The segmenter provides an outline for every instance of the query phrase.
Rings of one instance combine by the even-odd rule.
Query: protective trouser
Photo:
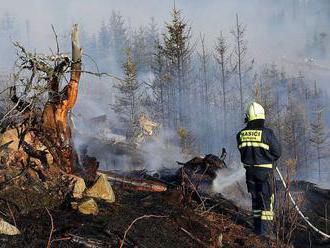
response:
[[[252,197],[252,207],[255,233],[259,235],[273,235],[273,224],[274,214],[273,210],[274,204],[274,174],[272,169],[268,169],[252,166],[246,166],[246,179],[248,191]]]

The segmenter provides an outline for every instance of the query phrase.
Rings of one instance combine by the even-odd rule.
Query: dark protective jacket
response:
[[[237,143],[241,156],[241,161],[247,166],[252,166],[265,168],[272,169],[275,161],[278,160],[281,155],[281,147],[272,130],[268,128],[264,127],[264,120],[255,120],[248,123],[246,128],[242,129],[237,135]]]

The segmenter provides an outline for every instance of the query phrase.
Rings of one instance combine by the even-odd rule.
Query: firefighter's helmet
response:
[[[253,102],[248,106],[246,114],[247,120],[248,121],[252,121],[258,119],[265,119],[265,113],[264,109],[261,105],[256,102]]]

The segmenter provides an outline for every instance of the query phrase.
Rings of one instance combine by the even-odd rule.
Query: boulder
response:
[[[104,174],[100,174],[94,185],[90,188],[86,190],[86,195],[90,197],[101,199],[105,200],[106,202],[111,203],[115,202],[115,195],[109,182],[106,175]]]
[[[12,225],[0,218],[0,234],[9,235],[16,235],[20,234],[20,232],[16,227]]]
[[[79,204],[78,209],[80,213],[87,215],[97,215],[99,211],[98,206],[94,199],[89,199]]]
[[[85,190],[86,189],[86,185],[84,179],[81,178],[76,176],[73,176],[73,186],[72,194],[73,198],[78,199],[82,198],[83,193]]]

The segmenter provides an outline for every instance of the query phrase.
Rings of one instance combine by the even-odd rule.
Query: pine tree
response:
[[[171,110],[174,113],[171,117],[173,125],[176,128],[184,126],[184,113],[185,107],[188,108],[188,104],[184,106],[185,100],[188,95],[186,82],[190,64],[191,50],[189,42],[190,36],[190,29],[185,20],[181,16],[181,12],[174,7],[172,13],[172,18],[171,22],[166,24],[166,32],[163,36],[163,44],[159,47],[167,61],[168,67],[168,72],[172,82],[171,81],[169,92],[169,102]]]
[[[148,67],[148,57],[147,50],[146,35],[145,28],[141,26],[138,30],[133,33],[130,43],[130,46],[132,50],[132,55],[136,65],[138,73],[139,72],[147,72],[149,68]]]
[[[317,104],[314,115],[315,115],[314,121],[310,124],[311,132],[311,134],[310,141],[312,145],[316,150],[317,155],[318,167],[319,180],[321,180],[321,159],[323,158],[324,154],[323,154],[327,139],[326,125],[325,124],[323,114],[323,109],[320,104]]]
[[[110,55],[114,57],[118,65],[122,65],[124,63],[125,59],[125,50],[128,46],[128,44],[127,31],[125,27],[125,23],[122,16],[117,12],[113,11],[109,21],[108,27],[110,38],[109,47],[110,45]]]
[[[154,18],[151,18],[151,20],[147,28],[146,29],[146,48],[147,64],[150,70],[151,66],[152,68],[153,62],[153,58],[156,53],[157,55],[157,50],[159,47],[160,40],[158,28]]]
[[[104,55],[108,55],[109,51],[110,43],[110,36],[108,26],[104,23],[106,22],[102,22],[98,36],[98,40],[99,54],[100,57],[104,57]]]
[[[140,103],[141,97],[139,91],[139,84],[137,80],[136,66],[132,59],[132,55],[130,49],[127,52],[127,61],[123,65],[125,80],[121,81],[115,86],[119,92],[118,96],[116,97],[116,101],[113,107],[114,111],[119,114],[120,120],[124,126],[126,130],[126,137],[129,142],[134,142],[137,137],[139,127],[138,122],[140,107],[141,101]]]
[[[168,88],[169,78],[167,75],[167,71],[166,66],[165,59],[161,51],[161,49],[157,49],[155,54],[153,56],[151,70],[154,76],[151,86],[152,92],[151,101],[148,105],[152,112],[155,120],[156,120],[164,126],[167,127],[168,125],[168,115],[169,111],[168,106]],[[158,42],[158,48],[160,45]]]

